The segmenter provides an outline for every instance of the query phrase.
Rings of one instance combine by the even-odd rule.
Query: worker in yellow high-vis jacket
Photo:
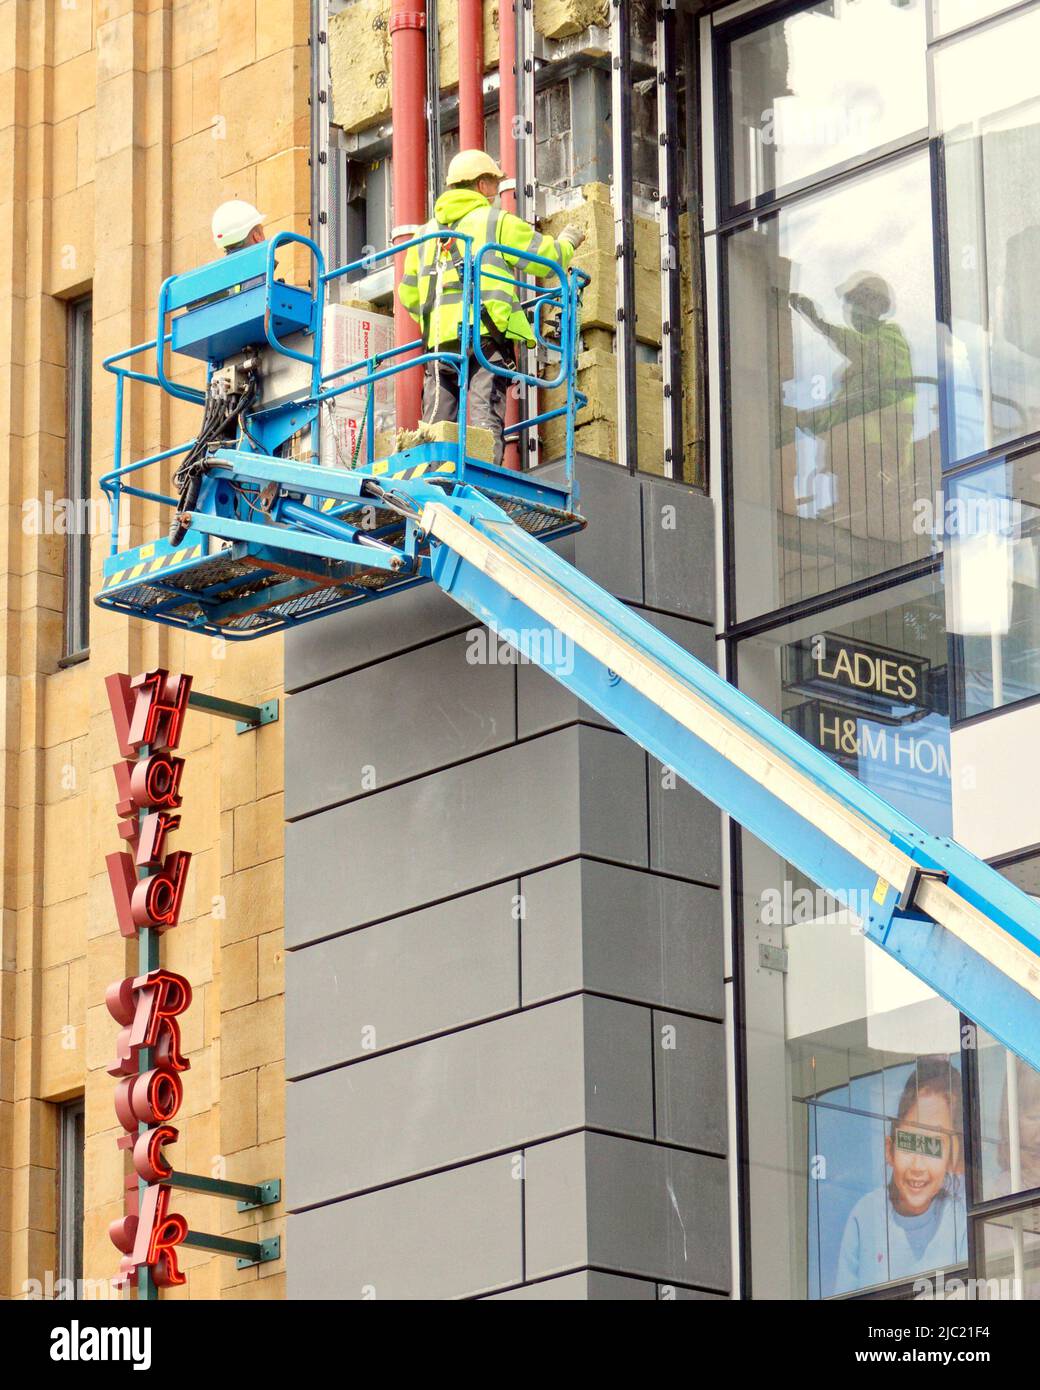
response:
[[[520,218],[495,206],[504,173],[490,156],[480,150],[464,150],[449,165],[445,190],[436,201],[433,218],[422,231],[451,230],[471,236],[473,256],[487,243],[498,243],[510,249],[504,253],[490,253],[482,260],[480,345],[489,363],[511,369],[516,363],[516,344],[534,345],[534,334],[520,303],[521,288],[512,277],[516,274],[542,277],[551,273],[548,268],[524,258],[535,254],[554,261],[565,270],[585,236],[578,227],[566,226],[556,238],[542,234]],[[446,239],[433,239],[408,249],[399,291],[402,304],[419,325],[427,350],[458,351],[462,319],[462,244]],[[501,463],[508,377],[487,371],[473,358],[469,377],[470,423],[491,430],[495,439],[494,462]],[[459,378],[451,364],[439,361],[426,363],[422,407],[423,420],[429,423],[458,419]]]

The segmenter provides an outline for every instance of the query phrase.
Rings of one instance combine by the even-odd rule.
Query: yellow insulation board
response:
[[[391,102],[389,0],[349,0],[347,7],[329,20],[329,38],[334,122],[350,134],[389,117]],[[582,32],[591,25],[605,25],[609,19],[609,0],[535,0],[535,28],[548,38],[562,38]],[[457,0],[442,0],[438,7],[438,34],[440,49],[440,77],[442,90],[454,88],[458,83]],[[496,69],[499,61],[498,0],[484,0],[484,47],[485,69]]]
[[[582,305],[582,327],[614,329],[616,298],[615,283],[614,220],[609,188],[603,182],[582,185],[582,202],[544,220],[544,231],[556,235],[568,224],[580,226],[587,238],[578,249],[572,264],[591,276],[591,283],[585,290]],[[658,224],[651,219],[636,217],[635,222],[635,249],[636,333],[639,341],[659,345],[661,324],[660,247]]]
[[[588,403],[578,414],[576,421],[576,451],[617,461],[617,362],[613,353],[594,349],[581,353],[578,360],[578,388],[588,399]],[[639,467],[647,471],[663,473],[663,395],[660,366],[656,363],[638,362],[636,366],[636,406],[639,438]],[[564,455],[565,423],[561,416],[542,426],[542,443],[546,461]],[[540,410],[551,409],[563,403],[563,390],[542,393],[539,402]]]
[[[391,107],[389,0],[352,0],[345,9],[330,19],[329,36],[333,121],[349,134],[389,118]],[[458,86],[458,59],[457,2],[446,0],[438,8],[438,34],[440,49],[440,73],[442,90]],[[497,0],[484,0],[484,49],[485,69],[496,69],[499,57]]]

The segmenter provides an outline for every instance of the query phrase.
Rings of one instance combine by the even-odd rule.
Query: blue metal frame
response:
[[[535,339],[558,360],[556,373],[540,378],[488,362],[473,326],[480,322],[482,281],[501,278],[485,266],[485,256],[497,251],[515,258],[515,251],[494,244],[475,252],[471,236],[440,229],[329,270],[312,239],[288,232],[165,281],[160,289],[154,339],[112,355],[102,364],[116,379],[114,466],[100,481],[112,507],[111,543],[98,604],[167,625],[213,632],[206,620],[185,618],[185,605],[194,602],[218,617],[228,640],[245,640],[374,596],[344,586],[341,595],[317,608],[301,604],[292,616],[260,618],[246,631],[227,624],[251,611],[242,595],[242,562],[251,558],[268,574],[296,555],[300,572],[276,590],[270,581],[264,604],[283,593],[286,602],[315,588],[323,562],[339,566],[338,582],[352,569],[383,570],[394,578],[394,587],[426,580],[417,556],[378,551],[389,530],[362,536],[339,515],[360,501],[364,476],[387,480],[433,471],[445,489],[467,480],[500,500],[558,515],[555,532],[581,524],[572,516],[574,419],[585,400],[574,385],[580,298],[589,276],[537,256],[523,258],[554,277],[552,286],[519,280],[533,314]],[[145,499],[173,509],[178,498],[140,484],[135,475],[188,452],[193,440],[131,462],[124,462],[124,407],[127,381],[156,387],[177,398],[201,404],[205,393],[170,380],[168,354],[179,349],[193,355],[212,342],[244,344],[243,335],[259,337],[259,323],[268,349],[310,367],[309,392],[293,401],[247,413],[235,447],[216,451],[222,465],[204,479],[191,530],[176,550],[163,539],[120,550],[123,497]],[[421,338],[327,372],[322,370],[324,309],[335,281],[400,257],[430,241],[451,241],[461,246],[463,311],[459,347],[425,350]],[[549,484],[468,456],[466,413],[471,359],[495,374],[566,392],[564,403],[515,428],[530,429],[562,414],[567,416],[565,483]],[[447,363],[459,376],[458,440],[416,446],[383,462],[375,458],[374,385],[431,362]],[[344,393],[368,389],[364,458],[355,470],[298,467],[277,455],[287,438],[310,426],[313,454],[319,453],[321,407]],[[290,290],[275,278],[278,251],[290,244],[305,246],[313,259],[312,293],[293,289],[289,321],[310,334],[309,352],[287,341],[275,326],[275,299]],[[260,492],[269,481],[284,482],[294,476],[307,506],[282,497],[269,517],[261,511]],[[551,309],[559,313],[559,341],[547,337],[544,315]],[[327,486],[331,474],[353,478],[347,491]],[[140,370],[131,359],[152,354],[154,371]],[[197,572],[203,564],[215,577],[200,590]],[[207,364],[209,376],[220,362],[216,357]],[[232,562],[219,574],[221,557]],[[274,475],[263,463],[277,463]]]
[[[1033,1066],[1040,1069],[1040,1003],[948,930],[900,903],[900,887],[889,885],[882,895],[876,874],[829,838],[825,828],[806,821],[763,783],[755,781],[573,642],[561,647],[556,629],[516,598],[495,576],[471,564],[443,545],[431,553],[431,576],[438,585],[479,620],[517,645],[522,655],[538,665],[841,902],[857,911],[865,901],[871,904],[864,931],[872,941]],[[834,798],[867,820],[923,868],[941,871],[955,891],[1040,958],[1040,906],[1005,877],[949,839],[924,831],[818,749],[562,559],[553,549],[534,542],[485,497],[466,487],[454,499],[456,509],[530,571],[544,578],[720,711],[734,725],[748,731]]]
[[[533,301],[535,339],[561,359],[556,377],[538,378],[490,363],[472,326],[480,321],[484,255],[509,251],[494,243],[473,254],[470,238],[464,240],[463,312],[460,351],[410,352],[422,343],[405,345],[324,376],[321,369],[321,314],[329,280],[447,233],[436,232],[329,273],[317,253],[312,353],[288,352],[311,366],[311,396],[286,408],[317,413],[323,401],[428,361],[449,361],[460,374],[459,442],[411,448],[379,467],[372,457],[371,428],[367,467],[350,470],[295,462],[258,449],[248,429],[236,447],[215,448],[181,547],[158,541],[118,552],[119,503],[122,492],[175,506],[175,499],[125,483],[126,476],[184,451],[183,445],[129,465],[122,462],[122,409],[125,380],[171,388],[165,370],[167,314],[256,267],[260,247],[164,285],[156,339],[105,361],[117,379],[116,458],[102,485],[114,501],[113,546],[98,603],[159,622],[247,640],[416,583],[433,582],[798,868],[858,913],[869,902],[865,932],[873,941],[1028,1062],[1040,1069],[1040,1005],[1027,989],[914,906],[915,869],[942,874],[953,891],[1040,958],[1040,906],[952,841],[928,834],[789,728],[538,542],[583,524],[570,509],[574,419],[580,398],[574,384],[578,299],[584,278],[535,256],[560,282],[555,288],[539,287]],[[444,502],[520,566],[601,624],[662,676],[680,683],[761,746],[771,768],[786,763],[828,796],[836,822],[846,810],[901,850],[908,882],[889,885],[828,832],[787,805],[766,776],[758,780],[657,705],[574,642],[561,649],[556,628],[520,599],[497,569],[471,562],[423,532],[423,507]],[[471,459],[466,454],[465,402],[470,353],[485,370],[547,388],[566,386],[566,402],[526,425],[567,414],[567,482],[561,487]],[[388,518],[376,534],[354,524],[359,508],[381,508]],[[278,245],[304,239],[283,232],[265,248],[266,304]],[[144,349],[156,353],[155,377],[122,364]],[[550,307],[560,311],[560,342],[546,339],[543,316]],[[244,294],[227,299],[229,314],[255,312]],[[268,344],[278,352],[287,349],[267,322]]]
[[[211,299],[230,323],[244,310],[242,295],[231,293],[245,282],[262,276],[265,336],[268,348],[312,367],[310,396],[271,411],[257,411],[248,417],[239,449],[256,450],[251,435],[261,443],[285,433],[285,422],[272,431],[267,428],[270,417],[284,417],[288,408],[296,413],[292,431],[311,420],[313,449],[317,453],[319,407],[348,391],[356,391],[434,361],[448,362],[458,373],[460,385],[458,444],[447,447],[457,460],[456,477],[461,480],[474,462],[466,453],[466,406],[471,356],[486,370],[547,389],[566,387],[566,403],[508,430],[528,430],[562,414],[567,416],[566,469],[568,495],[573,498],[573,453],[574,421],[585,400],[574,384],[580,296],[590,277],[575,269],[565,273],[557,263],[531,254],[523,259],[549,270],[557,282],[552,289],[533,285],[534,335],[541,346],[561,359],[555,377],[541,378],[488,362],[472,324],[480,320],[482,281],[503,278],[484,268],[484,257],[495,252],[515,257],[515,249],[488,243],[474,255],[471,236],[439,229],[327,271],[318,245],[309,238],[282,230],[271,239],[164,281],[159,293],[155,338],[107,357],[102,366],[116,378],[116,417],[113,468],[100,481],[113,506],[110,560],[119,555],[121,496],[139,497],[173,507],[177,499],[158,491],[128,484],[126,477],[188,451],[192,441],[129,463],[123,463],[123,414],[127,380],[157,387],[180,400],[202,404],[206,393],[171,380],[166,359],[174,338],[170,315],[193,313],[192,307]],[[472,304],[472,312],[463,314],[459,351],[424,351],[421,338],[328,373],[322,373],[323,320],[329,285],[344,277],[401,256],[431,240],[458,242],[463,250],[463,304]],[[313,351],[303,353],[279,338],[271,323],[277,252],[290,243],[304,246],[314,259],[315,271],[311,314]],[[552,306],[560,311],[560,342],[552,342],[543,331],[543,314]],[[367,466],[375,464],[374,410],[370,400],[365,432]],[[154,353],[155,372],[142,371],[123,364],[143,353]]]
[[[576,412],[588,402],[576,387],[576,360],[573,348],[577,341],[579,325],[578,312],[581,293],[591,280],[585,272],[575,269],[565,272],[556,261],[526,252],[521,260],[545,267],[558,280],[558,288],[551,290],[539,285],[533,299],[526,302],[532,310],[532,327],[537,344],[547,352],[560,355],[560,366],[556,377],[546,379],[515,369],[509,374],[513,381],[521,381],[537,389],[549,390],[566,386],[566,399],[564,405],[543,412],[505,430],[508,436],[533,428],[561,415],[566,416],[565,437],[565,469],[568,491],[574,496],[573,456]],[[483,268],[484,256],[495,255],[516,259],[516,249],[500,243],[486,243],[475,257],[474,322],[479,322],[482,310],[481,293],[484,280],[508,280],[505,276]],[[556,307],[561,311],[559,342],[546,339],[542,330],[542,316],[545,308]],[[484,369],[500,375],[501,371],[486,358],[479,335],[474,342],[474,356]]]

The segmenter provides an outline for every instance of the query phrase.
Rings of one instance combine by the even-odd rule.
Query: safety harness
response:
[[[431,346],[430,327],[433,316],[444,301],[444,274],[449,269],[454,271],[458,284],[458,292],[461,297],[464,272],[464,256],[457,236],[449,240],[433,240],[429,241],[431,260],[422,268],[428,282],[425,300],[420,307],[421,328],[424,351],[437,350],[441,345],[439,341]],[[516,355],[512,342],[493,321],[485,304],[481,306],[481,336],[487,336],[509,361]],[[485,244],[497,241],[502,211],[489,207],[486,227]],[[454,231],[462,217],[452,223],[437,223],[437,231]]]

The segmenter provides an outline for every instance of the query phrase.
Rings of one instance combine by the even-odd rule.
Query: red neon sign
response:
[[[148,1267],[157,1286],[162,1287],[183,1284],[186,1279],[177,1262],[176,1247],[183,1242],[189,1230],[183,1215],[168,1212],[170,1187],[159,1182],[149,1186],[140,1202],[140,1210],[110,1224],[109,1233],[113,1242],[123,1253],[120,1270],[127,1277],[139,1266]]]
[[[116,1115],[125,1132],[117,1144],[131,1155],[133,1171],[126,1179],[126,1215],[110,1224],[110,1238],[122,1254],[120,1277],[126,1283],[147,1267],[158,1288],[184,1283],[176,1252],[189,1230],[183,1215],[169,1212],[171,1165],[164,1150],[180,1137],[173,1123],[183,1099],[182,1073],[191,1067],[181,1047],[180,1018],[192,1003],[190,982],[173,972],[161,968],[113,983],[105,994],[108,1010],[120,1027],[110,1074],[119,1078],[114,1097]],[[179,742],[192,679],[160,669],[133,677],[113,675],[105,682],[122,759],[114,767],[120,835],[129,849],[108,855],[106,862],[121,934],[134,938],[144,928],[160,935],[178,924],[191,854],[167,848],[169,836],[179,828],[180,784],[185,760],[172,754]]]

